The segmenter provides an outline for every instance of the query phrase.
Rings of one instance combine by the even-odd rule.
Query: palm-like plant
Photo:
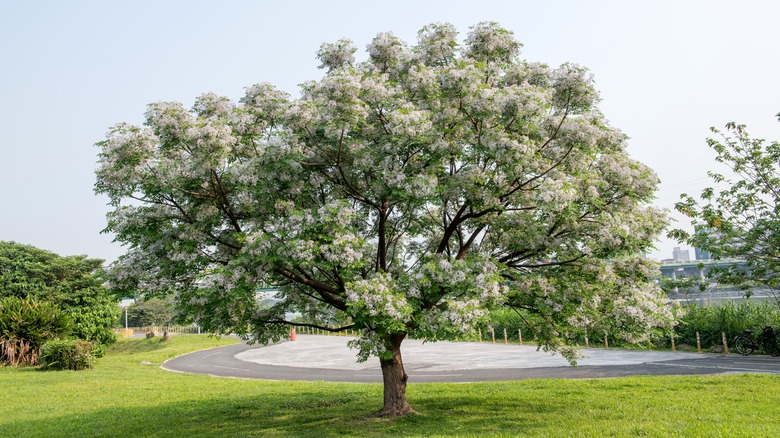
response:
[[[70,331],[70,318],[51,303],[30,298],[11,297],[0,298],[0,364],[14,366],[37,365],[40,349],[47,341],[67,335]]]

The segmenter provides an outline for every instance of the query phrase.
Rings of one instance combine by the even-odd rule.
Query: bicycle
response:
[[[748,355],[761,349],[767,354],[774,356],[780,356],[780,347],[775,331],[771,326],[766,326],[756,340],[754,339],[752,330],[744,330],[742,334],[735,337],[734,342],[735,348],[737,352],[743,355]]]

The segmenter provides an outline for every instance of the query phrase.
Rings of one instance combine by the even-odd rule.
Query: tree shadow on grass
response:
[[[58,436],[197,437],[228,436],[232,437],[273,436],[352,436],[443,435],[447,436],[492,434],[524,435],[545,425],[545,413],[553,409],[571,409],[563,403],[553,405],[517,400],[497,400],[489,406],[484,405],[484,397],[455,396],[449,397],[421,397],[410,402],[423,414],[396,419],[367,418],[366,414],[381,408],[381,387],[371,384],[368,391],[357,386],[355,391],[348,390],[337,394],[322,392],[303,392],[295,394],[265,394],[261,396],[224,397],[163,403],[150,400],[147,406],[131,407],[112,406],[86,413],[59,416],[24,422],[8,422],[0,426],[0,436]],[[553,416],[566,415],[566,412],[554,412]]]

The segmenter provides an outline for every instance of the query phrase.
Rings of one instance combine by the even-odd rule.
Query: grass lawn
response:
[[[381,407],[383,389],[377,384],[359,384],[261,381],[171,373],[158,368],[164,360],[186,352],[233,343],[233,339],[181,335],[163,343],[160,338],[120,340],[92,370],[48,372],[26,369],[0,368],[0,437],[100,436],[131,437],[159,436],[172,437],[312,436],[656,436],[780,436],[780,375],[740,375],[701,377],[643,377],[576,380],[551,379],[465,384],[409,384],[408,395],[411,405],[422,414],[394,420],[369,418],[365,415]]]

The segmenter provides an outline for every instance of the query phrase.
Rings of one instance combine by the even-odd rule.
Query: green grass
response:
[[[422,414],[394,420],[369,418],[365,415],[381,407],[382,387],[375,384],[356,384],[281,382],[223,378],[167,372],[158,367],[164,360],[189,351],[230,344],[236,340],[177,335],[167,342],[156,339],[121,340],[91,370],[48,372],[26,369],[0,368],[0,437],[69,436],[175,437],[312,436],[658,436],[780,436],[780,404],[776,402],[780,387],[780,375],[742,375],[699,377],[646,377],[576,380],[551,379],[465,384],[409,384],[409,402]]]

